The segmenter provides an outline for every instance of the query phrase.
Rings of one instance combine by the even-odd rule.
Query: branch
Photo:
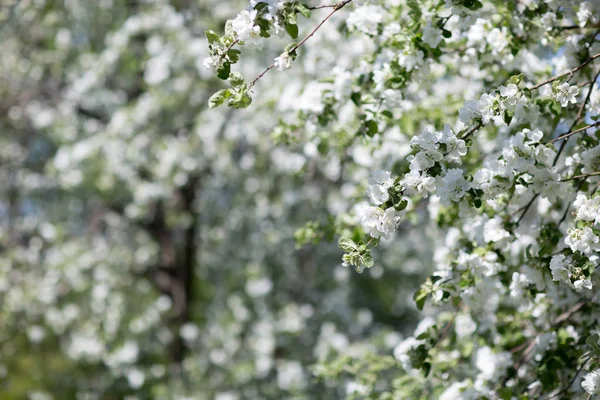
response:
[[[589,100],[592,92],[595,86],[595,82],[600,74],[600,68],[592,80],[590,87],[586,96],[584,100],[580,106],[577,114],[575,119],[572,124],[569,130],[571,131],[577,124],[581,120],[584,115],[584,111],[585,107]],[[555,166],[560,156],[566,145],[567,141],[566,139],[561,145],[553,162],[553,166]]]
[[[332,6],[333,10],[304,38],[287,52],[288,54],[292,54],[299,48],[311,37],[320,29],[323,24],[327,21],[339,10],[351,2],[353,0],[344,0]],[[248,89],[249,90],[255,85],[257,81],[263,77],[266,73],[275,67],[275,62],[268,67],[256,78],[249,84]]]
[[[567,205],[563,214],[561,218],[558,222],[556,226],[556,228],[557,230],[560,226],[566,219],[573,201],[570,201]],[[581,181],[580,181],[575,191],[575,192],[579,192],[584,182],[583,180]]]
[[[528,361],[535,346],[535,342],[541,333],[542,332],[538,332],[533,338],[511,350],[511,352],[517,352],[524,347],[525,343],[528,343],[526,348],[522,356],[518,362],[514,366],[515,371],[518,371],[523,364]],[[586,302],[581,301],[563,313],[553,320],[551,327],[551,329],[555,329],[563,323],[568,320],[584,306]],[[507,376],[501,385],[504,386],[509,378]]]
[[[314,10],[328,8],[334,8],[338,5],[336,4],[329,4],[331,5],[326,5],[316,6],[308,7],[309,10]]]
[[[587,357],[577,370],[576,373],[566,386],[563,389],[549,397],[545,400],[549,400],[551,399],[559,396],[567,392],[573,384],[585,366],[591,358],[593,356],[589,355]]]
[[[600,26],[598,25],[590,25],[584,26],[574,25],[571,25],[567,26],[563,26],[557,27],[557,29],[564,30],[580,30],[597,28]]]
[[[559,182],[564,182],[577,179],[581,179],[589,177],[596,176],[600,175],[600,172],[596,172],[592,173],[579,175],[574,176],[560,180]]]
[[[226,55],[227,57],[227,54],[234,46],[240,42],[240,40],[239,39],[235,39],[225,50],[221,55],[219,59],[220,62]]]
[[[600,125],[600,121],[593,123],[578,129],[564,134],[558,137],[547,142],[549,144],[559,141],[563,139],[569,138],[569,137],[593,127]]]
[[[523,212],[517,221],[517,224],[519,224],[522,220],[539,195],[539,193],[536,193],[532,198],[527,204],[527,205],[522,208],[521,208],[514,213],[511,217],[515,214],[522,210],[523,210]]]
[[[539,88],[540,87],[552,82],[565,76],[572,75],[576,72],[580,70],[597,58],[599,58],[600,57],[600,53],[597,53],[589,58],[583,63],[577,67],[574,68],[570,70],[565,73],[552,77],[540,83],[529,88],[529,90],[535,90]]]
[[[483,126],[483,123],[480,121],[466,132],[461,138],[462,140],[466,139],[476,131]]]
[[[445,338],[454,322],[463,305],[462,301],[458,307],[458,308],[454,314],[451,319],[446,325],[440,334],[437,338],[432,347],[434,348]]]

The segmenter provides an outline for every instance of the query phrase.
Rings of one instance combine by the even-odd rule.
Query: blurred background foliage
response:
[[[335,211],[349,206],[347,191],[365,194],[359,183],[349,188],[344,182],[360,182],[367,169],[339,157],[340,148],[321,146],[314,152],[303,143],[277,145],[270,135],[281,109],[277,102],[287,87],[311,78],[302,67],[265,78],[263,94],[250,111],[207,110],[207,99],[222,84],[201,66],[207,50],[204,30],[223,31],[224,21],[246,5],[244,0],[59,0],[3,0],[0,6],[0,351],[0,399],[280,399],[285,398],[328,399],[344,397],[346,388],[339,382],[323,382],[312,378],[310,366],[335,354],[388,354],[404,333],[412,331],[418,318],[410,297],[430,270],[431,243],[423,229],[413,231],[392,247],[384,245],[377,266],[362,275],[343,268],[335,242],[296,246],[293,233],[311,220],[325,222]],[[280,52],[278,41],[270,41],[243,72],[250,77]],[[323,67],[336,60],[332,54],[320,61]]]

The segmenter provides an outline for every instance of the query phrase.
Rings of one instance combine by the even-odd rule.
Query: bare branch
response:
[[[582,69],[594,60],[600,57],[600,53],[597,53],[589,58],[583,63],[577,67],[574,68],[564,73],[550,78],[544,81],[529,88],[529,90],[535,90],[545,85],[563,77],[567,76],[572,75],[576,72]]]

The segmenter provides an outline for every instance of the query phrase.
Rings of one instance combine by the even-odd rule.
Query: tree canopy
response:
[[[595,1],[537,0],[344,0],[334,3],[306,0],[216,0],[90,1],[14,0],[0,4],[0,175],[4,184],[0,187],[0,397],[8,399],[284,399],[585,399],[600,394],[600,299],[597,294],[600,247],[600,61],[600,3]]]

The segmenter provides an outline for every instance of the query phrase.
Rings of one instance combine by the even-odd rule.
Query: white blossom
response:
[[[279,71],[283,71],[290,68],[292,60],[288,52],[284,52],[279,56],[274,59],[275,63],[274,61],[275,66]]]
[[[260,37],[260,27],[257,25],[255,25],[255,21],[257,14],[257,10],[248,11],[243,9],[231,23],[232,28],[236,35],[237,39],[242,41],[251,40],[254,44]]]
[[[424,43],[428,45],[433,48],[437,47],[442,39],[441,30],[437,28],[430,25],[427,25],[424,29],[422,38]]]
[[[378,207],[369,207],[366,211],[361,222],[367,233],[374,238],[382,237],[388,239],[396,229],[403,215],[392,207],[385,210],[385,211]]]
[[[375,5],[364,5],[350,13],[346,21],[347,26],[352,30],[358,30],[369,35],[376,35],[378,25],[384,20],[385,10],[379,6]]]
[[[417,170],[418,169],[412,169],[403,178],[400,183],[405,190],[407,194],[412,195],[418,194],[425,198],[427,198],[429,194],[434,192],[436,188],[435,183],[435,178],[427,175],[426,172]]]
[[[556,87],[555,96],[556,100],[560,103],[562,107],[567,107],[570,103],[574,104],[578,102],[576,97],[579,93],[579,87],[569,85],[566,81]]]
[[[445,152],[445,159],[450,162],[462,163],[462,157],[467,154],[467,148],[464,140],[458,139],[452,131],[449,126],[446,126],[442,134],[439,142],[445,145],[444,154]]]
[[[463,175],[463,170],[455,168],[453,169],[449,169],[444,176],[438,178],[436,183],[437,189],[437,193],[443,204],[450,204],[451,201],[458,202],[462,199],[466,192],[470,187],[469,183],[465,179]]]
[[[495,108],[495,104],[497,100],[497,97],[486,93],[482,94],[478,103],[478,111],[479,115],[481,115],[483,122],[487,124],[496,114]]]
[[[388,191],[392,186],[394,182],[391,176],[391,172],[381,170],[376,172],[371,176],[369,180],[369,184],[367,189],[367,193],[372,203],[376,205],[379,205],[385,202],[389,199],[389,195]]]
[[[478,378],[489,381],[496,379],[503,374],[504,370],[512,364],[510,353],[506,352],[496,353],[489,347],[482,347],[477,350],[475,358],[475,363],[480,372]]]
[[[578,194],[575,201],[574,200],[573,205],[576,211],[576,219],[583,221],[592,221],[596,224],[600,224],[600,196],[597,196],[590,199],[589,200],[585,194]]]
[[[591,395],[595,395],[600,394],[600,370],[595,370],[585,375],[584,379],[581,384],[582,388]]]
[[[553,256],[550,262],[550,267],[553,281],[557,281],[568,282],[571,275],[570,271],[571,267],[569,260],[566,256],[562,254],[557,255]]]
[[[600,250],[600,238],[594,234],[594,232],[591,228],[587,226],[583,228],[572,228],[568,230],[567,235],[564,240],[565,244],[569,246],[572,251],[578,251],[582,253],[587,255],[594,251]]]

